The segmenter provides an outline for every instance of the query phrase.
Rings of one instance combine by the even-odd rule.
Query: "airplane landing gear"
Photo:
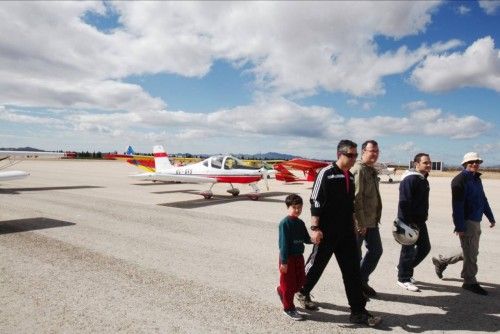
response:
[[[238,196],[240,192],[239,189],[233,187],[233,186],[230,182],[231,189],[228,189],[227,192],[234,196]]]
[[[246,195],[251,199],[251,200],[256,201],[259,199],[259,194],[257,193],[254,193]]]
[[[388,181],[390,182],[388,183],[390,183],[394,182],[393,181],[392,177],[391,179],[390,177]]]
[[[207,191],[201,192],[200,195],[201,195],[206,199],[211,199],[213,197],[213,193],[209,190]]]
[[[234,196],[238,196],[240,192],[239,189],[235,188],[231,188],[233,189],[228,189],[227,192]]]

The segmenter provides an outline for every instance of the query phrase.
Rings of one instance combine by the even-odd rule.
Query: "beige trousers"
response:
[[[439,262],[442,264],[453,264],[460,261],[464,261],[461,276],[464,280],[464,284],[477,284],[476,276],[478,271],[477,258],[479,251],[479,242],[481,233],[480,222],[469,220],[465,222],[466,226],[466,231],[462,237],[460,237],[460,241],[462,250],[458,250],[451,254],[444,256],[439,254]]]

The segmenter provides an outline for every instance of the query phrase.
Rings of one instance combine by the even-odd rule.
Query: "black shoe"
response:
[[[470,291],[477,294],[484,295],[488,295],[488,292],[482,288],[479,284],[475,283],[476,284],[465,284],[465,282],[462,286],[462,288]]]
[[[355,313],[351,313],[350,318],[349,317],[350,322],[358,324],[364,324],[369,326],[372,327],[376,326],[382,322],[382,318],[378,316],[374,316],[369,313],[369,312],[365,310],[360,312]]]
[[[299,305],[301,305],[301,307],[307,310],[317,311],[319,308],[315,302],[311,300],[311,296],[309,295],[302,294],[301,292],[298,292],[295,297]]]
[[[369,283],[366,283],[362,284],[362,291],[365,296],[369,298],[370,297],[376,297],[377,295],[376,291],[371,287],[367,284]]]
[[[435,271],[438,278],[442,279],[444,270],[447,268],[447,264],[445,263],[441,263],[438,258],[432,257],[432,261],[435,267]]]

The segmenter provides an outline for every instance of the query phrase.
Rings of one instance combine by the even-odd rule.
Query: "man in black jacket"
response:
[[[413,277],[414,269],[428,254],[431,248],[426,223],[428,216],[430,187],[427,178],[431,168],[431,163],[430,156],[425,153],[419,153],[414,158],[415,169],[407,171],[402,177],[399,190],[398,219],[410,225],[416,226],[419,230],[419,237],[417,241],[414,245],[402,245],[398,268],[398,285],[410,291],[419,292],[419,288],[415,285]]]
[[[316,244],[306,263],[306,282],[297,295],[298,303],[303,307],[310,310],[318,310],[317,306],[310,298],[310,293],[322,274],[332,255],[335,254],[338,263],[342,274],[346,293],[351,310],[350,321],[354,323],[359,323],[374,326],[381,322],[381,318],[372,316],[365,308],[366,300],[362,292],[357,244],[353,221],[354,205],[354,192],[355,188],[353,175],[349,171],[354,164],[358,155],[355,143],[349,140],[341,140],[337,147],[337,161],[321,170],[316,177],[310,200],[311,204],[311,219],[312,241]]]

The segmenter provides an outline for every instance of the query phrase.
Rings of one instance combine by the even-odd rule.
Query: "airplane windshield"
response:
[[[255,169],[255,168],[248,166],[238,159],[230,156],[228,156],[225,158],[224,165],[224,169]]]
[[[214,168],[222,168],[222,163],[223,157],[221,156],[216,156],[211,158],[211,166]]]

